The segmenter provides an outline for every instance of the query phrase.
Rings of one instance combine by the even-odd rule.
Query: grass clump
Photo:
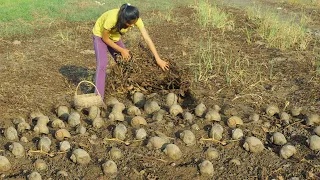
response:
[[[249,61],[247,57],[243,56],[237,52],[225,52],[224,49],[216,48],[213,42],[212,35],[209,35],[207,41],[201,41],[199,47],[198,62],[190,63],[194,69],[194,78],[195,82],[201,82],[210,84],[213,79],[220,79],[224,81],[226,85],[230,86],[235,84],[235,86],[239,85],[243,86],[244,85],[254,84],[256,81],[261,79],[261,71],[259,70],[260,66],[259,65]],[[253,65],[256,68],[248,68]]]
[[[285,2],[292,5],[296,5],[308,7],[313,7],[318,6],[319,8],[320,4],[320,1],[318,0],[285,0]]]
[[[227,29],[232,30],[234,27],[234,23],[232,19],[231,15],[223,11],[222,9],[218,8],[216,4],[211,4],[206,0],[201,0],[197,2],[196,2],[194,6],[196,10],[196,16],[197,20],[202,27],[212,27],[222,29]]]
[[[249,19],[253,20],[258,26],[257,32],[261,37],[267,41],[269,47],[278,48],[282,50],[296,47],[300,49],[307,49],[308,44],[311,40],[311,36],[307,33],[306,22],[307,24],[306,17],[302,17],[298,22],[295,18],[286,19],[268,9],[262,9],[262,7],[256,7],[246,9]]]
[[[320,76],[320,55],[316,55],[316,63],[315,61],[316,65],[316,74]]]

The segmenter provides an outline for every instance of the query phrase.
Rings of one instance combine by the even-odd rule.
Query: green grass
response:
[[[206,0],[201,0],[195,4],[194,7],[195,8],[197,12],[196,16],[199,23],[202,27],[212,27],[222,29],[233,29],[234,27],[234,22],[233,24],[232,16],[224,11],[222,9],[218,8],[216,4],[211,4]]]
[[[214,47],[212,38],[213,34],[210,34],[207,41],[201,41],[199,47],[199,55],[197,63],[192,63],[194,66],[194,78],[196,82],[208,82],[217,76],[224,77],[225,81],[227,85],[231,85],[233,81],[238,81],[237,78],[241,78],[241,76],[236,75],[235,71],[238,71],[237,67],[233,64],[236,57],[232,57],[219,49],[215,49]],[[218,7],[215,3],[211,3],[207,0],[199,0],[194,3],[192,7],[196,10],[195,17],[201,27],[206,28],[217,28],[223,30],[234,30],[234,21],[232,15],[227,13],[222,9]]]
[[[246,39],[247,43],[251,44],[253,40],[252,41],[253,38],[252,37],[254,30],[252,28],[248,27],[245,28]]]
[[[9,0],[2,0],[2,2],[0,5],[0,16],[1,22],[10,22],[18,20],[34,21],[40,18],[46,17],[54,19],[59,19],[75,21],[86,21],[94,18],[104,11],[107,7],[111,8],[115,8],[121,5],[120,1],[112,0],[104,1],[100,1],[102,4],[97,3],[97,1],[89,0],[26,0],[17,0],[13,1]]]
[[[293,48],[306,49],[308,45],[312,38],[307,33],[306,23],[308,22],[306,17],[302,17],[298,23],[294,17],[290,19],[285,19],[278,14],[271,11],[271,10],[256,6],[257,7],[248,8],[247,11],[248,16],[252,21],[258,25],[258,29],[256,31],[261,37],[267,41],[269,47],[279,48],[283,50]]]
[[[44,28],[49,28],[52,24],[65,21],[72,22],[85,22],[90,21],[94,22],[102,13],[110,9],[119,8],[122,4],[127,2],[138,7],[141,12],[142,16],[148,17],[148,15],[152,10],[167,11],[169,6],[171,8],[191,2],[191,0],[183,1],[184,0],[169,1],[153,0],[155,1],[143,0],[128,0],[130,1],[119,0],[56,0],[1,0],[0,5],[0,36],[8,36],[12,35],[33,33],[35,29]],[[169,14],[164,13],[164,17],[169,20],[173,19],[169,11]]]
[[[0,6],[0,35],[4,36],[8,36],[18,34],[24,34],[33,33],[35,29],[51,27],[49,26],[53,23],[64,21],[86,21],[91,20],[98,16],[102,11],[102,7],[97,4],[93,1],[87,1],[67,0],[69,1],[61,0],[18,0],[14,1],[6,0],[1,0],[3,1]]]
[[[199,60],[195,67],[194,75],[195,77],[195,81],[199,82],[200,81],[207,81],[214,77],[214,71],[217,71],[218,68],[220,68],[218,64],[218,63],[221,59],[219,55],[213,50],[212,44],[212,36],[208,36],[208,41],[206,42],[201,41],[199,47]]]
[[[289,4],[302,6],[311,7],[320,6],[320,1],[318,0],[285,0],[285,2]]]
[[[194,71],[194,81],[197,82],[211,83],[211,80],[218,77],[223,77],[225,82],[228,86],[241,84],[242,85],[252,84],[257,80],[255,79],[260,79],[260,73],[258,68],[253,68],[256,72],[250,72],[249,66],[254,66],[259,67],[256,65],[250,64],[249,60],[245,57],[241,57],[240,53],[235,53],[225,52],[223,49],[215,48],[214,42],[212,38],[212,34],[208,36],[208,41],[201,41],[199,46],[198,62],[194,63],[190,61],[190,65],[193,65]]]

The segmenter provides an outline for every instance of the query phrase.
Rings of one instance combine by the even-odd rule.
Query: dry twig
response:
[[[67,153],[67,151],[63,152],[53,152],[49,153],[42,150],[42,145],[40,150],[31,150],[31,149],[27,152],[30,153],[38,153],[46,155],[50,157],[53,157],[59,154],[63,154]]]
[[[125,141],[115,138],[109,138],[111,139],[107,138],[104,138],[104,141],[113,141],[117,142],[122,143],[128,146],[129,145],[136,142],[140,142],[144,140],[132,140],[131,142],[127,141]]]
[[[273,171],[271,172],[273,173],[278,173],[276,172],[280,171],[284,169],[281,167]]]
[[[262,130],[266,133],[269,133],[272,132],[270,133],[274,132],[276,132],[268,129],[268,128],[261,126]]]
[[[314,167],[315,168],[320,168],[320,165],[315,165],[310,162],[310,160],[305,160],[307,159],[303,158],[299,161],[301,162],[305,162],[310,165]]]
[[[285,127],[283,128],[285,129],[293,125],[303,122],[305,120],[301,120],[299,121],[298,121],[288,125]]]
[[[104,138],[104,141],[113,141],[125,144],[126,145],[130,145],[130,143],[126,141],[121,140],[116,138],[109,138],[111,139],[107,138]]]
[[[216,140],[212,138],[208,138],[208,139],[202,137],[200,140],[201,141],[209,141],[213,142],[218,143],[224,146],[232,142],[236,142],[240,140],[230,140],[222,141]]]
[[[254,94],[245,94],[243,95],[238,95],[234,98],[231,100],[233,101],[239,98],[241,98],[245,96],[252,96],[250,97],[258,96],[256,97],[260,98],[261,102],[263,99],[260,95]]]
[[[67,152],[68,151],[58,152],[53,152],[49,153],[39,150],[34,150],[36,151],[32,150],[29,150],[28,153],[39,153],[47,155],[51,157],[54,157],[58,155],[59,154],[66,154]]]
[[[291,103],[288,101],[287,100],[283,109],[284,112],[289,105]]]
[[[153,160],[156,160],[164,163],[168,163],[168,161],[161,159],[153,157],[145,156],[138,154],[133,154],[142,158]]]

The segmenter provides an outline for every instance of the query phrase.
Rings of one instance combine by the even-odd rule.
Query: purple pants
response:
[[[117,51],[112,48],[105,43],[102,39],[103,38],[93,35],[93,41],[96,58],[96,67],[95,84],[102,98],[103,100],[104,96],[105,84],[106,73],[106,69],[108,65],[108,59],[107,52],[109,51],[111,55],[115,58]],[[117,41],[119,42],[114,42],[118,45],[123,48],[125,48],[124,44],[123,44],[122,40]],[[97,94],[99,93],[96,91],[94,92]]]

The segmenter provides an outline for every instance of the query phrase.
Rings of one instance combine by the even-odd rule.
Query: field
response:
[[[11,169],[4,171],[0,162],[0,179],[26,179],[33,172],[37,172],[45,179],[227,179],[288,179],[296,177],[300,179],[320,179],[320,141],[316,142],[318,149],[312,150],[310,146],[310,137],[315,134],[315,128],[320,125],[320,0],[303,1],[299,0],[263,0],[249,1],[221,0],[215,1],[207,0],[165,1],[133,0],[129,3],[138,7],[145,25],[162,59],[169,61],[170,71],[162,71],[156,64],[138,29],[134,28],[122,37],[127,48],[131,50],[133,57],[129,63],[117,62],[110,57],[108,66],[104,101],[108,104],[108,108],[100,108],[103,125],[98,128],[94,126],[90,118],[89,109],[76,110],[73,103],[75,94],[91,93],[94,88],[84,83],[78,92],[76,86],[82,81],[94,81],[96,63],[92,40],[92,28],[99,15],[109,9],[119,7],[123,3],[115,0],[64,0],[18,0],[14,1],[3,0],[0,4],[0,107],[1,120],[0,125],[0,157],[4,156],[11,162]],[[144,107],[140,107],[141,115],[148,124],[135,126],[131,124],[132,116],[128,115],[128,108],[133,104],[133,95],[138,92],[143,93],[147,100],[156,101],[166,113],[160,122],[155,121]],[[159,136],[180,148],[182,157],[175,160],[166,155],[165,144],[161,149],[150,148],[149,141],[153,136]],[[60,152],[60,141],[55,138],[56,128],[52,127],[52,121],[59,118],[64,121],[65,127],[72,136],[65,139],[70,143],[71,149],[65,152]],[[65,119],[58,117],[57,108],[65,105],[69,112],[79,112],[81,120],[80,124],[87,129],[82,135]],[[287,142],[295,147],[296,153],[286,159],[279,154],[283,145],[275,145],[270,139],[276,131],[285,135]],[[125,105],[123,122],[111,120],[110,115],[113,106],[109,102],[113,97]],[[259,138],[264,146],[263,151],[255,153],[246,151],[243,146],[247,137],[252,136]],[[170,114],[166,100],[168,93],[175,93],[178,98],[177,102],[183,109],[183,113],[176,116]],[[30,126],[29,130],[18,132],[17,139],[9,139],[6,134],[9,127],[17,128],[16,119],[24,119]],[[228,125],[228,119],[233,116],[239,116],[243,122],[236,126],[243,131],[244,137],[232,141],[232,132],[234,128]],[[74,150],[79,148],[85,150],[90,155],[91,161],[85,164],[74,163],[71,159]],[[49,132],[44,134],[34,132],[39,116],[35,113],[41,113],[49,118]],[[185,130],[191,130],[195,136],[196,144],[187,147],[180,134]],[[119,124],[125,125],[128,131],[124,140],[114,139],[113,132]],[[109,160],[113,160],[117,166],[117,173],[111,175],[103,172],[103,164]],[[210,132],[214,124],[220,124],[224,130],[221,139],[212,139]],[[22,157],[15,157],[10,148],[13,142],[19,142],[24,148]],[[208,176],[201,172],[200,167],[205,160],[209,160],[213,166],[213,174]],[[52,142],[47,153],[38,148],[39,140],[48,136]],[[221,117],[220,121],[208,120],[205,116],[211,109],[216,109]],[[140,128],[146,129],[147,137],[141,141],[136,140],[135,131]],[[121,150],[123,157],[116,159],[110,155],[110,150],[115,147]],[[202,103],[208,108],[202,116],[196,116],[196,107]],[[215,148],[219,154],[218,157],[210,159],[206,153],[209,148]],[[37,159],[45,160],[47,168],[39,169],[34,165]],[[186,121],[183,115],[186,111],[194,114],[194,120]],[[278,107],[278,111],[274,114],[267,113],[267,108],[271,105]],[[259,114],[259,120],[253,121],[252,114]],[[287,121],[282,116],[284,112],[290,117]],[[312,116],[316,118],[314,123],[309,123]],[[293,114],[295,109],[299,109],[299,114]],[[27,138],[22,142],[21,137]]]

